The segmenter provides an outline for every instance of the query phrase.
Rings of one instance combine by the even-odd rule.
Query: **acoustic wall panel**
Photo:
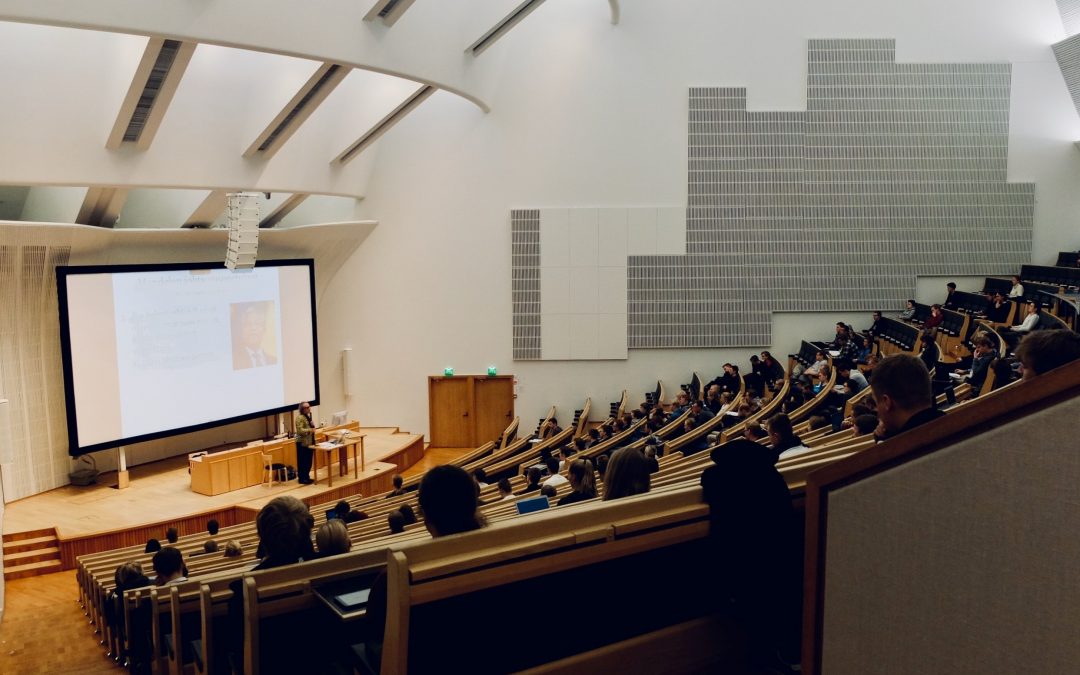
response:
[[[1052,46],[1054,54],[1077,111],[1080,113],[1080,35],[1075,35]]]
[[[1057,5],[1067,34],[1070,36],[1080,33],[1080,0],[1057,0]]]
[[[673,348],[771,345],[771,312],[897,309],[913,293],[918,275],[977,275],[1010,273],[1030,260],[1035,185],[1006,182],[1011,68],[1008,64],[897,64],[894,40],[809,40],[806,112],[749,112],[743,88],[710,87],[690,89],[688,131],[688,201],[684,214],[662,209],[627,209],[627,343],[629,348]],[[568,223],[568,241],[574,241],[575,209],[551,223]],[[545,344],[540,358],[550,358]]]
[[[527,359],[539,359],[541,340],[540,311],[540,236],[539,227],[540,215],[538,209],[513,211],[511,218],[512,242],[512,278],[513,346],[514,358]]]

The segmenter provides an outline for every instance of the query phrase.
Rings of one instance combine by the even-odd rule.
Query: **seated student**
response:
[[[752,441],[757,442],[768,437],[767,431],[759,424],[750,424],[745,427],[744,434],[744,438]]]
[[[852,384],[853,393],[858,393],[867,388],[869,384],[864,375],[848,361],[841,361],[836,364],[838,377],[840,379],[850,380]]]
[[[811,415],[808,420],[809,431],[814,431],[823,428],[830,426],[827,418],[821,415]]]
[[[921,350],[919,357],[923,362],[926,367],[928,372],[935,368],[940,357],[940,350],[932,333],[928,332],[924,332],[920,337]]]
[[[211,539],[204,542],[203,549],[204,554],[208,554],[218,552],[219,547],[216,541]]]
[[[396,534],[404,532],[406,524],[400,511],[396,510],[390,512],[388,515],[388,526],[391,533]]]
[[[498,481],[498,491],[502,500],[509,500],[514,499],[515,495],[513,494],[511,485],[509,479],[503,478]]]
[[[800,438],[794,433],[792,424],[787,414],[779,413],[768,420],[768,430],[771,448],[774,458],[774,462],[808,452],[811,449],[804,446]]]
[[[829,366],[826,366],[819,371],[813,378],[812,392],[815,395],[822,391],[828,382],[831,372]]]
[[[877,434],[879,440],[884,440],[944,416],[942,412],[935,409],[929,372],[922,360],[912,354],[896,354],[883,359],[875,369],[870,382],[876,404],[879,427]]]
[[[686,412],[689,408],[689,396],[686,391],[681,391],[676,394],[675,402],[670,412],[670,417],[675,418]]]
[[[899,314],[899,318],[904,321],[910,321],[913,319],[916,309],[915,302],[912,298],[906,301],[905,309]]]
[[[541,495],[550,499],[557,497],[557,491],[554,486],[545,484],[541,486],[540,493]]]
[[[517,494],[522,495],[537,491],[540,489],[540,484],[542,475],[540,471],[537,467],[530,467],[526,470],[527,486]]]
[[[748,636],[749,658],[753,664],[746,672],[792,673],[791,664],[798,661],[802,591],[802,545],[800,519],[795,516],[790,489],[773,465],[772,458],[754,442],[738,439],[713,449],[712,458],[716,465],[705,470],[701,476],[702,494],[710,509],[710,553],[701,563],[717,588],[717,596],[724,604],[723,613],[737,621]]]
[[[649,463],[649,467],[650,474],[658,472],[660,467],[656,455],[656,446],[645,446],[644,451],[645,456]]]
[[[877,428],[878,424],[877,416],[872,414],[862,414],[854,417],[852,429],[854,437],[858,437],[873,434]]]
[[[1074,361],[1080,358],[1080,334],[1070,330],[1037,331],[1023,339],[1016,351],[1016,356],[1022,367],[1022,378],[1027,380]]]
[[[990,365],[996,355],[996,349],[994,343],[984,331],[974,334],[971,341],[974,346],[971,368],[966,371],[959,371],[958,374],[962,375],[963,379],[971,385],[973,397],[978,395],[986,379]]]
[[[1024,305],[1025,317],[1020,325],[1011,327],[1004,328],[999,332],[1010,348],[1014,348],[1023,336],[1034,331],[1039,329],[1042,319],[1040,304],[1035,301],[1029,301]]]
[[[179,583],[187,580],[183,572],[184,565],[183,556],[180,550],[171,546],[165,546],[152,557],[152,566],[157,575],[154,581],[154,586],[161,586]]]
[[[655,452],[655,456],[660,457],[664,455],[665,445],[657,436],[653,435],[647,438],[645,442],[645,448],[653,448]]]
[[[319,527],[316,533],[316,544],[318,552],[318,557],[323,558],[346,553],[351,549],[351,543],[347,527],[341,519],[335,519],[326,522]]]
[[[769,351],[763,351],[761,354],[762,369],[767,385],[771,388],[775,389],[779,387],[784,378],[784,367],[773,357]]]
[[[243,556],[243,547],[237,540],[230,540],[226,542],[224,549],[224,557],[229,558]]]
[[[718,385],[721,392],[725,391],[735,393],[739,391],[740,387],[740,381],[739,368],[733,364],[726,362],[723,366],[723,374],[712,381],[710,385],[714,384]]]
[[[479,512],[474,479],[464,470],[452,465],[442,465],[430,469],[421,480],[418,498],[426,529],[435,538],[473,531],[485,526],[486,522]],[[365,617],[366,631],[365,647],[368,658],[375,671],[379,672],[386,618],[387,602],[386,573],[382,572],[377,576],[372,585]]]
[[[603,454],[596,458],[597,460],[596,468],[599,475],[601,479],[605,478],[606,471],[609,461],[609,455]]]
[[[923,325],[923,329],[927,331],[931,329],[937,328],[943,323],[944,317],[941,305],[937,304],[933,304],[931,307],[931,312],[930,317],[927,318]]]
[[[488,486],[489,482],[487,477],[486,472],[483,468],[478,468],[474,470],[473,475],[478,487],[483,488]]]
[[[403,504],[398,510],[402,515],[406,525],[410,525],[417,522],[417,517],[411,505],[407,504]]]
[[[207,523],[207,530],[208,534],[212,537],[216,537],[219,531],[220,527],[219,522],[215,519],[210,519]]]
[[[153,553],[159,551],[161,547],[160,541],[154,538],[150,538],[147,542],[144,549],[144,553]]]
[[[387,495],[387,499],[404,494],[406,492],[403,488],[403,477],[399,474],[394,474],[392,478],[393,486],[394,489]]]
[[[814,363],[810,366],[804,369],[798,377],[798,379],[804,382],[809,382],[818,376],[819,373],[828,368],[829,362],[826,353],[820,349],[816,354]]]
[[[684,455],[688,456],[709,448],[707,435],[703,435],[690,442],[680,448]],[[699,426],[691,415],[684,422],[684,435],[689,434]]]
[[[604,479],[604,501],[650,492],[650,481],[649,464],[643,453],[639,449],[629,447],[618,450],[612,454]]]
[[[704,405],[702,401],[696,400],[691,403],[691,416],[695,421],[696,425],[700,426],[713,418],[716,415]]]
[[[596,445],[602,441],[601,432],[597,428],[589,429],[587,433],[589,446],[590,448]]]
[[[556,488],[568,482],[566,478],[559,473],[559,461],[553,458],[548,460],[546,465],[548,470],[549,477],[541,483],[542,486],[549,486]]]
[[[1009,298],[1020,298],[1024,297],[1025,292],[1019,276],[1017,275],[1011,276],[1012,287],[1008,295]]]
[[[105,621],[115,633],[122,644],[128,643],[131,672],[149,672],[149,656],[151,652],[151,641],[149,629],[148,605],[140,606],[131,617],[133,630],[130,635],[124,613],[123,602],[124,591],[150,586],[152,581],[143,574],[142,566],[136,562],[128,562],[119,566],[114,573],[115,588],[109,593],[104,606]]]
[[[722,399],[723,394],[720,390],[718,385],[711,385],[707,391],[704,403],[705,407],[715,415],[719,413],[723,404]]]
[[[949,282],[946,284],[947,288],[947,292],[946,297],[941,304],[944,309],[955,309],[956,307],[955,295],[957,287],[954,282]]]
[[[1004,323],[1008,318],[1011,308],[1011,303],[999,290],[994,294],[985,312],[987,320],[993,323]]]
[[[546,440],[561,433],[563,430],[559,425],[558,420],[554,417],[545,422],[541,428],[540,435],[541,440]]]
[[[570,494],[566,495],[559,500],[557,505],[561,506],[591,499],[596,498],[596,484],[595,475],[591,461],[584,459],[578,459],[571,463],[568,470],[569,480],[572,490]]]
[[[736,414],[726,413],[721,425],[725,428],[729,428],[736,425],[750,417],[753,413],[750,405],[744,403],[739,405],[735,413]]]
[[[174,527],[169,527],[166,532],[166,538],[169,544],[176,544],[178,540],[178,530]]]

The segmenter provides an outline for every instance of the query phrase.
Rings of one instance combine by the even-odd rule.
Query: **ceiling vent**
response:
[[[435,92],[437,88],[431,85],[423,85],[375,125],[359,139],[336,157],[333,161],[343,164],[348,162],[373,143],[382,135]]]
[[[471,53],[476,57],[493,44],[544,2],[546,0],[526,0],[481,37],[465,49],[466,53]]]
[[[170,103],[194,51],[196,43],[156,38],[150,38],[106,145],[107,149],[117,149],[126,144],[131,144],[139,150],[148,149]]]
[[[409,7],[413,4],[414,0],[378,0],[372,7],[364,17],[364,21],[374,21],[378,19],[382,21],[384,25],[391,26],[400,18]]]
[[[323,63],[297,93],[244,153],[244,157],[257,157],[268,159],[273,156],[351,71],[350,67],[329,63]]]

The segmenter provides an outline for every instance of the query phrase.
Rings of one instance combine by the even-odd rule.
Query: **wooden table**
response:
[[[327,472],[328,486],[332,487],[331,453],[337,450],[345,450],[347,463],[348,448],[353,448],[354,472],[354,478],[358,478],[359,472],[364,469],[365,462],[364,455],[364,434],[349,433],[348,435],[343,436],[340,443],[326,442],[317,443],[314,447],[314,465],[315,483],[318,483],[319,457],[321,453],[324,457],[324,462]],[[339,476],[344,474],[339,463]],[[357,455],[357,447],[359,447],[359,459]]]

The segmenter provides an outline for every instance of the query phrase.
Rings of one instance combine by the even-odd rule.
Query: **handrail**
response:
[[[828,499],[831,492],[942,450],[989,430],[1002,426],[1061,402],[1080,396],[1080,362],[1074,362],[1024,382],[986,394],[965,405],[963,414],[951,414],[881,443],[871,452],[858,452],[849,457],[827,464],[808,475],[806,483],[806,539],[804,585],[804,623],[802,665],[803,671],[815,675],[821,672],[822,634]]]

